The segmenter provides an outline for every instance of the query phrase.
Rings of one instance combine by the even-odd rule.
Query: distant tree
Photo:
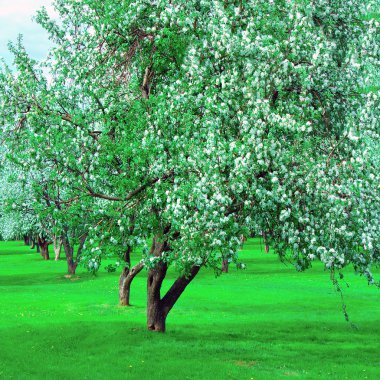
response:
[[[379,24],[373,20],[365,20],[364,16],[378,1],[344,0],[290,1],[224,1],[190,0],[185,2],[100,0],[58,0],[55,4],[61,19],[59,23],[52,21],[43,9],[36,18],[48,31],[55,45],[47,62],[37,63],[28,57],[20,42],[11,46],[15,59],[16,73],[5,67],[0,77],[1,111],[4,137],[9,145],[17,144],[20,154],[27,145],[39,148],[23,162],[38,170],[49,162],[52,176],[59,179],[71,196],[60,204],[70,203],[69,211],[57,208],[67,227],[74,229],[88,209],[88,234],[83,255],[90,261],[107,254],[104,248],[110,244],[127,252],[125,278],[130,272],[128,255],[139,246],[143,253],[137,269],[143,266],[148,270],[147,289],[147,325],[150,330],[165,331],[166,317],[187,286],[204,266],[215,268],[219,274],[222,260],[237,262],[241,235],[270,231],[266,238],[274,252],[304,271],[318,258],[332,274],[350,264],[372,284],[371,267],[379,263],[380,237],[379,163],[375,158],[379,148],[378,94],[358,91],[366,84],[367,64],[379,68]],[[171,265],[179,274],[165,294],[161,294],[161,286]],[[43,70],[50,71],[50,81],[44,79]]]
[[[29,207],[26,195],[27,191],[20,178],[20,171],[13,165],[5,160],[4,149],[0,153],[0,233],[4,240],[8,240],[20,238],[24,239],[25,244],[31,243],[31,238],[37,235],[40,228],[37,216],[32,211]]]
[[[45,260],[50,260],[49,247],[53,243],[55,259],[59,258],[61,247],[64,246],[68,268],[68,272],[73,275],[80,259],[84,242],[87,235],[86,217],[87,209],[79,213],[80,208],[75,203],[76,197],[72,195],[73,191],[68,191],[57,178],[56,167],[50,166],[46,159],[39,165],[33,165],[35,149],[30,147],[30,142],[27,138],[23,143],[19,142],[9,144],[11,150],[2,152],[2,162],[0,190],[0,209],[2,216],[0,220],[0,227],[6,239],[12,239],[22,236],[27,240],[32,242],[32,248],[37,247],[37,250]],[[77,245],[77,253],[74,252],[74,245]],[[22,146],[22,152],[18,151]]]

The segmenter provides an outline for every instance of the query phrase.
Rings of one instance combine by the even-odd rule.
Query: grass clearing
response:
[[[162,379],[334,379],[380,379],[380,294],[378,289],[368,286],[363,278],[347,273],[350,286],[344,292],[350,318],[357,328],[353,328],[344,319],[341,309],[340,298],[333,288],[328,275],[320,265],[304,273],[296,273],[294,269],[279,262],[274,254],[265,254],[259,239],[248,240],[241,255],[248,268],[244,271],[231,268],[230,273],[216,279],[212,271],[203,270],[185,292],[168,316],[166,334],[149,333],[145,328],[146,274],[144,270],[133,282],[131,300],[135,307],[118,307],[118,273],[107,273],[102,267],[96,278],[79,267],[78,275],[73,278],[66,277],[66,261],[43,261],[40,256],[18,242],[0,242],[0,379]],[[169,272],[166,283],[167,288],[175,276]]]

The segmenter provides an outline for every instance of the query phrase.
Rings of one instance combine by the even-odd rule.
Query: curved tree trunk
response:
[[[160,263],[156,268],[149,271],[148,276],[148,294],[147,317],[147,326],[149,330],[161,332],[165,332],[166,328],[166,320],[167,316],[174,305],[186,288],[189,283],[193,280],[200,270],[200,266],[194,265],[187,276],[182,276],[178,278],[167,292],[163,298],[160,298],[160,290],[164,279],[166,275],[167,267],[166,263]]]
[[[72,275],[74,275],[80,259],[84,243],[87,237],[87,233],[82,235],[79,240],[79,246],[77,252],[76,259],[74,259],[74,249],[69,240],[67,231],[68,231],[67,227],[66,230],[64,234],[62,235],[61,239],[64,250],[65,251],[68,268],[68,273]]]
[[[136,275],[142,270],[144,266],[143,262],[140,262],[130,269],[126,267],[127,268],[124,268],[121,274],[119,282],[119,295],[120,305],[125,306],[130,306],[130,290],[131,284]]]
[[[128,281],[128,276],[130,272],[131,261],[130,260],[130,254],[132,250],[131,246],[128,245],[127,249],[124,254],[123,257],[126,266],[123,268],[119,281],[119,297],[120,305],[125,306],[130,306],[130,289],[131,281]]]
[[[188,275],[179,277],[172,285],[163,298],[161,298],[161,287],[167,272],[167,264],[160,260],[155,267],[149,270],[147,280],[147,328],[152,331],[165,332],[166,328],[166,319],[168,314],[189,283],[195,278],[200,269],[199,265],[193,265]],[[169,249],[166,241],[159,243],[157,237],[154,237],[150,253],[157,257],[161,257],[163,252]]]
[[[161,299],[160,294],[162,283],[166,275],[167,269],[167,263],[160,262],[154,269],[149,270],[148,274],[147,285],[147,326],[149,330],[156,331],[164,332],[166,328],[166,318],[167,314],[164,310]]]
[[[131,284],[136,275],[142,270],[144,266],[143,262],[140,262],[131,268],[131,257],[130,257],[132,250],[132,246],[128,245],[123,258],[126,265],[121,274],[119,282],[119,297],[120,305],[125,306],[130,306],[130,290]],[[131,217],[129,231],[132,234],[134,230],[134,225],[135,217],[134,215]]]
[[[32,237],[31,240],[31,247],[29,248],[34,249],[36,245],[35,242],[35,241]]]

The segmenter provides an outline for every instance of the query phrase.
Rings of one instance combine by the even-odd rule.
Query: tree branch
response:
[[[169,312],[183,292],[187,286],[195,277],[198,273],[200,269],[200,265],[193,265],[190,272],[187,276],[182,276],[177,279],[161,300],[165,314],[168,314]]]

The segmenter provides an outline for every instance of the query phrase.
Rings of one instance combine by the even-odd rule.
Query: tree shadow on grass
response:
[[[41,258],[40,254],[35,251],[36,250],[24,251],[20,252],[20,251],[18,248],[17,250],[15,249],[14,251],[10,250],[2,251],[0,251],[0,257],[3,256],[26,256],[37,255]]]
[[[376,347],[376,338],[380,333],[379,323],[368,323],[364,329],[352,331],[343,323],[324,323],[300,321],[286,324],[271,320],[267,322],[228,324],[218,321],[212,326],[176,322],[170,323],[166,335],[145,331],[145,321],[126,316],[126,321],[98,321],[99,316],[93,315],[94,321],[77,321],[73,323],[55,323],[49,326],[33,324],[0,331],[3,343],[0,352],[4,367],[9,374],[18,373],[43,378],[70,379],[74,372],[77,378],[107,378],[111,379],[126,378],[131,379],[144,378],[169,379],[187,378],[192,379],[229,378],[233,379],[248,378],[256,372],[258,379],[281,378],[289,373],[306,373],[302,378],[360,379],[364,368],[370,379],[380,368]]]
[[[0,286],[31,286],[36,285],[59,284],[67,284],[85,282],[96,279],[97,278],[88,273],[82,273],[78,275],[71,275],[61,274],[41,272],[42,273],[31,273],[8,275],[0,275]]]

